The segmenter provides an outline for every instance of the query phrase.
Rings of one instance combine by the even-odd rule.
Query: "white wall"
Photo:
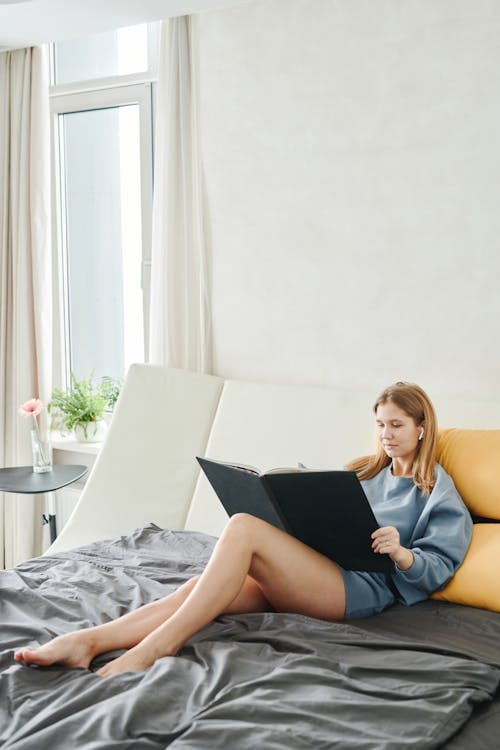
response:
[[[399,378],[417,381],[431,393],[498,401],[500,377],[500,3],[489,0],[268,0],[239,8],[198,15],[202,139],[212,236],[215,373],[261,380],[378,388]]]

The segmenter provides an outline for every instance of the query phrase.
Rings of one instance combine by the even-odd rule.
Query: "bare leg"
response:
[[[44,666],[48,666],[55,663],[70,667],[88,668],[94,657],[100,653],[123,648],[129,649],[135,646],[173,614],[187,598],[198,581],[198,575],[185,583],[174,592],[161,599],[143,606],[109,623],[58,636],[46,644],[36,649],[26,648],[18,650],[14,655],[15,661]],[[225,612],[228,614],[235,613],[270,610],[270,606],[257,583],[248,576],[244,586],[234,601],[230,603]]]
[[[110,623],[61,636],[37,649],[20,649],[14,656],[17,661],[46,666],[56,663],[71,667],[87,667],[97,654],[121,648],[132,649],[99,671],[102,675],[147,668],[160,656],[176,653],[186,639],[220,614],[264,611],[274,608],[280,611],[297,612],[332,620],[343,618],[345,608],[345,594],[341,572],[334,563],[287,534],[252,516],[240,514],[231,519],[222,535],[202,576],[192,579],[167,597],[142,607]]]
[[[176,654],[187,639],[219,615],[225,612],[246,585],[248,574],[257,583],[266,600],[278,611],[294,612],[329,620],[339,620],[345,615],[345,591],[341,571],[333,562],[289,535],[254,517],[244,514],[239,514],[231,518],[217,544],[206,568],[178,609],[126,653],[99,670],[98,675],[107,676],[124,671],[145,670],[159,657]]]

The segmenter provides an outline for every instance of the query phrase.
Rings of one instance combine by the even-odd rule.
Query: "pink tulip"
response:
[[[26,417],[37,417],[41,412],[44,407],[43,402],[39,399],[30,399],[19,407],[19,414]]]

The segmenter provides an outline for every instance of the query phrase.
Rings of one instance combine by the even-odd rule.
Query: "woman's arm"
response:
[[[436,487],[432,492],[438,491],[435,496],[428,499],[429,507],[417,525],[410,545],[414,560],[409,568],[404,569],[396,562],[398,568],[395,574],[396,584],[406,584],[428,595],[446,584],[462,563],[470,543],[472,532],[472,523],[470,515],[454,487]]]

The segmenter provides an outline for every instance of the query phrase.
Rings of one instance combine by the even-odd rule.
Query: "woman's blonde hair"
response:
[[[417,450],[412,468],[412,476],[415,483],[425,494],[429,494],[435,485],[434,470],[437,448],[437,419],[433,405],[426,393],[416,384],[399,381],[385,389],[376,400],[373,409],[376,415],[379,406],[391,402],[404,411],[408,416],[412,418],[417,426],[423,425],[424,430],[422,439],[418,443]],[[370,479],[391,463],[391,459],[384,450],[379,441],[375,455],[367,456],[356,459],[347,466],[348,470],[355,471],[360,479]]]

